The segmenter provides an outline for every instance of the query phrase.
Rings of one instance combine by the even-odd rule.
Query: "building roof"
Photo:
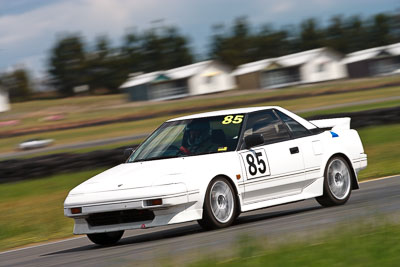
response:
[[[158,77],[161,73],[160,71],[156,71],[156,72],[147,73],[131,77],[124,83],[119,87],[121,88],[126,88],[148,83],[152,81]]]
[[[400,55],[400,43],[396,43],[396,44],[389,45],[372,48],[354,52],[346,55],[342,62],[345,64],[349,64],[355,62],[366,60],[376,57],[383,52],[385,52],[394,56]]]
[[[294,66],[303,64],[307,62],[328,48],[319,48],[315,49],[301,52],[287,55],[275,58],[271,58],[245,64],[238,66],[232,74],[232,75],[236,76],[254,72],[260,71],[268,67],[271,63],[275,63],[284,67]]]
[[[269,65],[274,61],[274,58],[269,58],[271,59],[266,59],[249,63],[243,64],[237,67],[232,73],[232,75],[236,76],[259,71],[266,68]]]
[[[287,55],[277,58],[277,63],[284,66],[292,66],[301,65],[309,61],[313,58],[319,55],[322,51],[327,50],[327,48],[317,48],[319,49],[315,49]]]
[[[173,80],[187,78],[192,76],[198,73],[204,68],[214,61],[204,61],[180,67],[163,71],[158,71],[139,75],[131,77],[125,83],[120,86],[120,88],[126,88],[135,86],[148,83],[153,81],[161,75],[163,75]]]
[[[213,61],[203,61],[201,62],[200,62],[184,66],[168,70],[164,72],[164,74],[172,79],[181,79],[190,77],[198,73],[202,69],[211,63]]]

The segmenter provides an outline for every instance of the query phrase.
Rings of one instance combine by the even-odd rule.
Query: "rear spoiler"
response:
[[[328,129],[350,129],[350,124],[351,118],[347,117],[342,117],[344,118],[323,119],[319,120],[311,120],[310,122],[319,128]]]

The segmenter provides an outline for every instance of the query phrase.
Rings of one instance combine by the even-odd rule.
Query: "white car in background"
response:
[[[50,145],[55,141],[52,139],[41,139],[37,138],[35,139],[31,139],[21,142],[18,146],[18,147],[20,150],[24,150],[40,148],[45,147]]]
[[[201,226],[207,229],[215,229],[229,226],[243,212],[311,198],[315,198],[323,206],[341,205],[347,202],[353,189],[359,189],[357,177],[358,172],[367,166],[367,158],[357,131],[350,129],[350,118],[308,121],[280,107],[271,106],[234,109],[192,115],[169,120],[152,133],[130,156],[126,162],[97,175],[71,190],[64,204],[64,213],[75,220],[74,234],[86,234],[92,242],[102,245],[114,244],[122,237],[124,230],[153,227],[197,220]]]

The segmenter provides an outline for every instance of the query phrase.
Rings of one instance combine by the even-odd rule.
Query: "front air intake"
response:
[[[153,212],[149,210],[137,210],[134,209],[130,210],[126,210],[109,212],[99,213],[90,214],[86,220],[90,226],[96,226],[113,225],[127,223],[140,222],[145,221],[149,221],[153,220],[155,216]]]

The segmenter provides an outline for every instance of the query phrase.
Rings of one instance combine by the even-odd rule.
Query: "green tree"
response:
[[[153,71],[173,68],[193,63],[193,55],[189,46],[188,45],[189,42],[187,38],[179,34],[178,30],[173,27],[165,27],[158,29],[152,29],[145,31],[141,37],[141,66],[143,71],[148,72]]]
[[[21,68],[17,69],[10,73],[4,74],[0,77],[0,86],[2,86],[8,91],[11,102],[19,102],[29,100],[31,95],[33,91],[31,79],[29,75],[27,70]]]
[[[58,40],[55,45],[51,50],[51,54],[50,58],[48,71],[52,78],[52,82],[62,96],[69,96],[74,94],[74,87],[87,84],[87,77],[85,74],[86,65],[84,44],[80,36],[75,34],[68,35]]]
[[[335,16],[330,19],[330,22],[328,26],[325,30],[325,46],[329,46],[337,51],[344,53],[348,52],[348,40],[346,37],[346,31],[344,23],[343,18],[342,16]]]
[[[376,15],[372,18],[372,24],[369,30],[369,43],[371,47],[381,46],[389,44],[392,42],[392,37],[390,33],[390,17],[387,15],[381,13]]]
[[[236,19],[230,29],[227,31],[222,24],[214,26],[210,49],[210,57],[214,58],[233,66],[237,66],[241,64],[258,60],[280,56],[293,52],[292,46],[289,40],[289,31],[284,29],[280,30],[275,30],[270,24],[263,25],[259,31],[252,30],[251,25],[244,16]]]
[[[163,52],[164,51],[162,38],[158,35],[154,29],[152,29],[145,32],[142,37],[142,67],[145,72],[149,72],[158,70],[167,69],[165,59]]]
[[[255,39],[253,51],[255,52],[251,54],[252,60],[256,60],[276,57],[291,53],[290,45],[288,39],[289,33],[285,30],[275,30],[272,26],[268,25],[264,25],[259,32],[254,38]]]
[[[345,20],[345,39],[347,42],[347,48],[345,52],[348,53],[365,49],[369,47],[367,37],[368,39],[368,34],[365,23],[362,20],[359,16],[351,16]]]
[[[143,71],[142,60],[141,36],[134,31],[129,31],[123,38],[123,43],[120,49],[119,55],[120,63],[120,71],[123,75],[127,77],[131,73]]]
[[[92,93],[99,89],[102,89],[114,93],[119,91],[118,88],[122,82],[126,79],[127,74],[122,70],[123,66],[119,63],[122,63],[120,57],[115,49],[111,47],[110,42],[107,36],[101,36],[97,37],[93,51],[87,52],[86,57],[85,71],[84,73],[87,77],[83,79],[88,81],[89,88]]]
[[[227,34],[223,26],[224,25],[217,25],[213,27],[214,33],[211,42],[211,46],[210,57],[219,60],[228,64],[232,66],[236,66],[247,62],[255,58],[250,55],[254,54],[254,46],[255,40],[252,35],[250,29],[250,25],[246,17],[240,17],[235,19],[231,28]]]
[[[325,43],[324,40],[323,32],[318,26],[318,24],[316,20],[312,18],[311,18],[302,22],[300,26],[301,30],[300,31],[300,47],[302,51],[323,47]]]
[[[173,68],[182,66],[187,65],[193,63],[193,55],[190,47],[189,46],[189,42],[187,38],[179,34],[177,28],[170,27],[165,30],[165,35],[163,40],[165,44],[164,50],[165,48],[166,66],[168,68]]]
[[[400,9],[399,9],[393,14],[392,14],[390,19],[391,33],[393,37],[393,43],[400,42]]]

